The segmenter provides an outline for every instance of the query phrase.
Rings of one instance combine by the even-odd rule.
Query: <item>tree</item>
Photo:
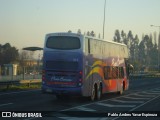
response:
[[[79,28],[77,32],[79,34],[81,34],[81,30]]]
[[[8,64],[16,62],[18,59],[19,54],[18,53],[18,48],[17,50],[14,46],[13,48],[9,43],[7,43],[3,45],[0,45],[0,63],[1,65],[6,64]]]
[[[119,29],[115,30],[115,34],[113,40],[115,42],[121,43],[120,42],[121,39],[119,30],[117,30]]]
[[[91,31],[91,32],[90,36],[95,37],[96,36],[94,32],[95,31]]]
[[[150,37],[147,35],[145,35],[144,39],[146,48],[145,52],[146,50],[146,61],[147,65],[150,65],[151,61],[151,56],[150,55],[152,54],[151,51],[153,47],[152,41],[152,37]]]
[[[155,43],[154,45],[153,43],[153,48],[151,50],[151,55],[150,53],[151,61],[151,65],[153,66],[157,66],[158,64],[158,57],[157,59],[158,54],[157,43]]]
[[[99,32],[98,38],[99,38],[100,40],[101,36]]]
[[[138,56],[139,48],[138,47],[139,43],[139,39],[137,34],[134,39],[135,50],[134,51],[134,57],[137,61],[138,60]]]
[[[131,45],[132,43],[133,45],[133,35],[131,29],[128,33],[127,37],[128,41],[128,45],[130,49]]]
[[[87,35],[88,36],[90,36],[90,32],[88,30]]]
[[[25,61],[24,63],[25,60],[30,58],[30,56],[28,52],[29,51],[23,51],[25,50],[19,52],[19,63],[21,66],[25,66]]]
[[[126,37],[126,32],[125,34],[123,30],[121,31],[121,35],[122,41],[121,42],[127,45],[128,45],[128,41]]]
[[[145,49],[144,40],[142,40],[139,45],[139,55],[138,53],[139,62],[142,64],[138,67],[142,68],[144,63],[145,63]]]
[[[156,45],[157,41],[157,34],[158,33],[154,32],[154,42]]]
[[[92,30],[90,33],[88,30],[87,35],[87,36],[96,37],[96,35],[94,31]]]

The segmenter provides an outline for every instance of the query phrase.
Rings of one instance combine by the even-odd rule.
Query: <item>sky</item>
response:
[[[10,44],[18,49],[20,49],[24,47],[28,47],[33,46],[43,47],[45,34],[49,33],[60,32],[66,32],[70,30],[73,32],[77,32],[79,28],[82,33],[93,30],[97,34],[95,35],[101,34],[102,38],[103,30],[104,6],[104,0],[0,0],[0,44],[10,43]],[[123,30],[126,34],[130,29],[135,36],[137,33],[140,40],[143,34],[152,34],[156,31],[158,35],[159,29],[156,27],[150,27],[151,24],[155,25],[160,26],[160,0],[106,0],[105,23],[105,40],[113,40],[114,33],[116,29]]]

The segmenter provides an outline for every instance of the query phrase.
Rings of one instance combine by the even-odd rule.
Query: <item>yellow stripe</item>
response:
[[[88,74],[86,79],[88,79],[92,74],[97,73],[103,78],[103,74],[102,73],[103,73],[103,69],[101,67],[106,66],[106,64],[103,62],[99,60],[95,62],[94,62],[94,64],[92,65],[93,69],[90,71],[90,73]],[[99,65],[98,67],[97,65]],[[96,65],[97,67],[95,67]],[[102,66],[100,67],[100,66]]]
[[[98,67],[93,68],[87,76],[86,80],[87,79],[92,75],[92,74],[97,73],[103,78],[103,74],[102,76],[103,71],[101,67],[97,66]]]
[[[97,65],[98,65],[102,66],[103,64],[103,62],[101,61],[97,61],[91,66],[93,67]]]

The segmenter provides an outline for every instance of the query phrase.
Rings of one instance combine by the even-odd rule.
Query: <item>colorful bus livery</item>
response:
[[[128,89],[129,85],[129,78],[128,80],[129,70],[128,55],[127,46],[123,44],[107,41],[102,40],[100,39],[82,35],[74,33],[51,33],[46,35],[45,39],[44,48],[43,62],[42,85],[42,91],[45,93],[50,93],[54,94],[59,98],[65,95],[71,96],[75,95],[76,96],[83,96],[90,97],[92,100],[101,98],[102,94],[110,92],[119,92],[121,95],[123,91]]]

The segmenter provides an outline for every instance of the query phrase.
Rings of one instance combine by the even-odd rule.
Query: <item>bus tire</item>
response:
[[[97,100],[100,100],[102,96],[102,87],[100,83],[99,86],[97,89],[97,95],[96,98],[97,96]]]
[[[90,96],[92,102],[93,101],[94,101],[96,97],[96,93],[95,86],[93,86],[91,94],[91,98]]]

